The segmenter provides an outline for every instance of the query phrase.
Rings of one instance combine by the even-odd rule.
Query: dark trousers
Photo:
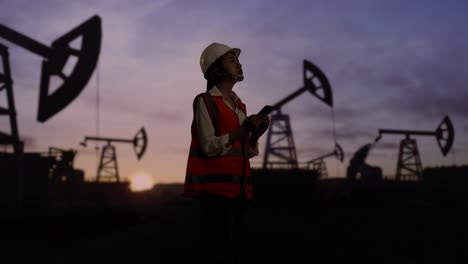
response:
[[[209,194],[205,194],[200,199],[203,221],[203,243],[202,247],[205,251],[207,259],[207,263],[222,263],[230,264],[239,263],[243,241],[242,240],[244,235],[249,213],[250,203],[242,198],[228,198]]]

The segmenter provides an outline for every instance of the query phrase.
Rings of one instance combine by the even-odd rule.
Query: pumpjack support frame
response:
[[[115,146],[112,145],[113,142],[120,143],[128,143],[132,144],[136,155],[138,160],[140,160],[146,151],[148,142],[146,130],[143,126],[136,134],[133,139],[110,138],[102,137],[92,137],[86,136],[83,142],[79,143],[86,148],[87,141],[103,141],[107,143],[102,149],[101,154],[99,165],[97,170],[97,174],[96,181],[100,182],[99,181],[104,178],[109,180],[115,179],[116,183],[120,181],[120,176],[118,167],[116,151]]]
[[[298,164],[297,156],[290,122],[289,115],[282,113],[280,108],[283,106],[303,93],[303,92],[308,91],[324,103],[333,108],[333,102],[331,86],[326,76],[319,67],[304,59],[303,64],[303,86],[273,105],[271,109],[266,113],[270,114],[272,111],[271,124],[268,131],[263,162],[263,168],[283,167],[292,168],[297,168]],[[276,161],[269,158],[276,158]]]

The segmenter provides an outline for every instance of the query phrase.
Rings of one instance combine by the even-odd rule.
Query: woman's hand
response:
[[[264,114],[260,114],[262,115],[251,115],[247,117],[242,125],[243,126],[245,127],[248,132],[251,132],[261,130],[266,128],[264,127],[268,127],[269,123],[269,119],[268,115]]]
[[[255,136],[258,138],[265,133],[265,132],[268,128],[270,124],[270,120],[268,115],[266,114],[256,115],[256,127],[253,131],[254,136]]]
[[[257,144],[258,140],[261,136],[267,129],[268,128],[270,123],[269,116],[265,114],[251,116],[248,118],[252,118],[247,122],[251,122],[252,126],[254,127],[252,131],[251,129],[252,134],[249,138],[249,143],[252,148],[255,148],[256,144]]]
[[[252,120],[253,116],[248,116],[244,121],[241,126],[242,127],[244,128],[246,132],[250,132],[254,130],[255,128],[255,127]]]

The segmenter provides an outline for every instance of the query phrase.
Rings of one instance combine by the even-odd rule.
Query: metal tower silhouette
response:
[[[93,72],[98,60],[101,44],[101,22],[100,17],[94,16],[53,42],[50,47],[43,44],[1,24],[0,25],[0,38],[22,47],[44,58],[42,65],[37,116],[37,120],[43,123],[47,121],[69,105],[80,93],[85,87]],[[23,153],[23,143],[20,139],[16,117],[16,111],[12,86],[13,82],[11,75],[7,48],[0,44],[0,53],[2,60],[3,72],[0,73],[0,92],[6,89],[8,107],[0,107],[0,115],[8,115],[10,119],[11,134],[0,132],[0,145],[13,145],[17,163],[11,166],[16,168],[16,173],[12,176],[17,178],[17,183],[12,188],[17,194],[18,208],[22,208],[25,195],[24,189],[27,185],[25,175],[30,161],[25,159],[27,153]],[[50,89],[50,79],[57,76],[63,81],[60,86]],[[75,57],[76,62],[68,75],[64,72],[70,57]],[[81,40],[81,47],[77,48],[69,46],[76,40]],[[9,154],[5,154],[5,160],[9,159]]]
[[[333,105],[331,88],[328,79],[320,69],[309,61],[305,60],[303,62],[303,80],[304,86],[294,92],[280,101],[273,105],[271,111],[275,110],[275,113],[271,117],[271,124],[268,131],[264,157],[263,162],[263,169],[268,169],[278,167],[283,168],[296,169],[298,165],[297,155],[291,127],[289,115],[282,113],[281,107],[306,91],[311,93],[323,102],[332,107]],[[272,159],[276,157],[276,161]]]
[[[343,150],[342,149],[340,145],[336,143],[334,151],[328,154],[323,155],[319,157],[309,160],[307,163],[311,169],[316,170],[318,173],[319,178],[324,178],[328,177],[328,173],[327,169],[326,164],[323,160],[328,157],[334,156],[341,162],[343,162],[344,156]]]
[[[0,54],[2,62],[2,66],[3,72],[0,72],[0,92],[5,91],[6,92],[7,106],[5,107],[0,106],[0,115],[6,115],[9,117],[10,129],[10,134],[6,133],[0,132],[0,144],[5,145],[12,145],[15,153],[19,153],[22,152],[22,142],[20,141],[17,122],[14,96],[13,87],[13,81],[11,77],[11,73],[9,61],[9,57],[8,48],[0,43]]]
[[[428,131],[404,130],[383,129],[379,129],[379,134],[375,141],[376,142],[380,140],[383,134],[400,134],[405,135],[405,138],[400,141],[399,155],[397,165],[396,176],[396,180],[421,180],[422,172],[422,164],[416,140],[410,137],[411,135],[426,136],[435,136],[437,140],[439,148],[445,157],[453,145],[454,137],[454,129],[451,121],[449,117],[446,115],[442,121],[434,132]]]
[[[132,143],[138,160],[140,160],[144,153],[147,147],[147,135],[143,126],[137,133],[133,139],[104,138],[102,137],[90,137],[86,136],[83,142],[79,143],[83,146],[86,146],[86,141],[105,141],[107,144],[103,148],[101,154],[99,165],[97,170],[97,174],[96,181],[99,182],[102,180],[107,181],[113,181],[120,182],[120,176],[118,168],[117,158],[116,151],[115,147],[111,144],[112,142],[123,143]]]

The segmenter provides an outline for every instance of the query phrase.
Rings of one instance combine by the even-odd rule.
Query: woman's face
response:
[[[234,52],[230,52],[228,53],[222,57],[221,64],[224,70],[232,75],[237,76],[243,76],[242,66],[239,61],[237,57]]]

